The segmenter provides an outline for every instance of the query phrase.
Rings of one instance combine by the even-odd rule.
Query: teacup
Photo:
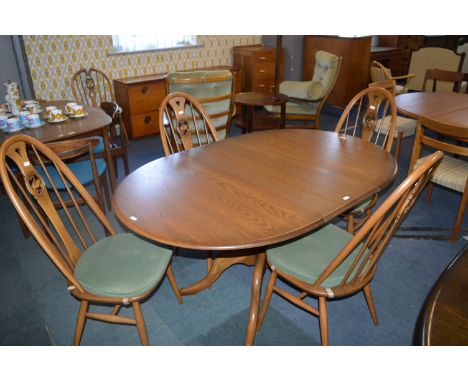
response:
[[[61,109],[55,109],[50,112],[50,119],[57,121],[59,121],[63,120],[63,113]]]
[[[82,105],[78,105],[76,104],[72,109],[72,115],[75,116],[82,116],[84,114],[84,110]]]
[[[0,130],[2,130],[6,129],[7,125],[7,121],[8,117],[5,115],[0,115]]]
[[[24,125],[27,125],[28,123],[27,116],[31,114],[30,113],[29,111],[23,111],[19,113],[19,122]]]
[[[32,128],[40,126],[41,122],[40,118],[38,114],[31,114],[27,116],[28,123],[28,127]]]
[[[21,130],[19,119],[15,117],[11,118],[8,118],[6,122],[7,124],[7,126],[5,130],[7,132],[13,132]]]
[[[40,112],[41,109],[39,103],[35,101],[29,103],[25,103],[25,109],[31,113],[36,113]]]
[[[58,108],[55,106],[49,106],[45,108],[47,115],[49,119],[52,118],[51,114],[53,110],[55,110]]]
[[[66,104],[65,109],[66,113],[71,114],[73,113],[73,107],[77,105],[77,103],[75,102],[71,102]]]

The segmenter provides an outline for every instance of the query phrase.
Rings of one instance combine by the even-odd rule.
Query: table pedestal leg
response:
[[[280,128],[283,129],[286,127],[286,103],[282,103],[281,106],[281,115]]]
[[[252,280],[251,300],[247,332],[245,340],[245,345],[252,345],[254,341],[259,310],[261,287],[262,283],[266,256],[265,252],[258,253],[254,253],[248,251],[235,251],[223,253],[215,258],[209,271],[204,278],[197,282],[180,290],[180,295],[190,295],[195,294],[211,286],[227,268],[236,264],[255,265]]]

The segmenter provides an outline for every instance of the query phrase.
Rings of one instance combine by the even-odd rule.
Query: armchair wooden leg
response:
[[[376,312],[370,284],[367,284],[363,289],[364,295],[370,311],[373,321],[375,325],[378,325],[378,321]]]
[[[148,346],[149,344],[144,320],[139,302],[134,302],[132,304],[134,311],[136,324],[141,343],[143,345]]]
[[[350,233],[354,233],[354,216],[350,214],[350,215],[347,216],[347,231]]]
[[[266,290],[264,298],[258,320],[256,329],[258,332],[261,328],[269,306],[273,292],[277,277],[277,273],[273,268]]]
[[[183,304],[183,301],[178,287],[176,281],[171,265],[169,265],[166,272],[167,274],[168,279],[176,297],[179,303],[179,304]]]
[[[77,319],[76,327],[75,331],[74,342],[73,344],[76,346],[80,345],[81,340],[86,320],[86,314],[88,310],[89,304],[87,301],[81,301]]]
[[[320,330],[321,342],[323,346],[328,346],[329,342],[328,341],[328,325],[327,306],[326,297],[319,297],[319,320]]]
[[[464,212],[468,201],[468,192],[466,189],[464,193],[463,193],[456,219],[455,224],[453,228],[451,240],[453,244],[456,240],[457,242],[460,227],[464,216]]]
[[[426,202],[426,204],[429,204],[431,199],[433,189],[433,185],[430,181],[427,185]]]

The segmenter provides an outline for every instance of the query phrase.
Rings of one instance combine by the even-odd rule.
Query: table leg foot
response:
[[[250,346],[254,344],[257,322],[258,318],[262,283],[265,267],[265,262],[266,256],[265,252],[257,254],[255,261],[255,266],[253,274],[252,282],[251,295],[251,300],[249,316],[245,341],[245,346]]]

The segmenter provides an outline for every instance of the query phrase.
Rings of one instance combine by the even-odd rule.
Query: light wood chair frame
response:
[[[232,73],[231,76],[224,74],[226,75],[221,75],[205,77],[180,77],[171,79],[172,84],[191,84],[195,85],[198,84],[219,82],[231,80],[231,88],[229,93],[223,94],[215,97],[197,98],[198,102],[202,105],[218,102],[226,100],[230,101],[229,109],[224,112],[209,114],[205,112],[212,121],[216,118],[227,117],[227,121],[225,125],[216,127],[217,132],[224,129],[226,130],[225,136],[226,138],[230,135],[230,131],[234,110],[234,100],[235,96],[234,87],[234,79]],[[166,80],[166,88],[167,94],[171,94],[170,88],[170,84],[168,80]]]
[[[70,294],[80,301],[80,305],[73,344],[80,344],[86,320],[91,319],[113,323],[136,325],[142,345],[148,345],[148,339],[140,302],[149,296],[156,288],[131,298],[101,296],[86,291],[74,275],[74,270],[84,250],[97,241],[96,237],[76,197],[75,193],[82,199],[107,236],[116,235],[114,228],[89,193],[59,157],[47,146],[34,138],[23,135],[15,135],[5,141],[0,150],[0,175],[8,195],[20,217],[46,254],[66,279]],[[64,213],[63,219],[59,214],[45,185],[44,179],[39,175],[33,163],[41,167],[51,183],[53,184],[43,158],[53,164],[66,188],[71,204],[65,202],[55,186],[51,192],[57,198]],[[112,313],[94,313],[88,311],[90,305],[113,305]],[[166,273],[179,302],[181,299],[170,264]],[[135,319],[118,315],[121,306],[132,306]],[[14,162],[21,175],[22,182],[15,176],[9,160]]]
[[[390,69],[386,67],[378,61],[372,61],[370,67],[370,76],[373,83],[389,80],[395,81],[395,86],[397,81],[403,81],[403,86],[405,86],[407,80],[414,77],[416,74],[408,74],[400,76],[392,76]],[[396,85],[395,87],[395,91],[394,95],[396,95]],[[402,93],[397,93],[400,94]]]
[[[453,82],[453,92],[460,92],[461,85],[464,79],[464,73],[444,70],[438,69],[427,69],[425,73],[423,84],[423,91],[427,91],[427,83],[429,80],[433,80],[431,92],[437,92],[437,81]]]
[[[454,126],[432,119],[424,117],[420,117],[419,119],[408,170],[408,174],[412,174],[415,163],[421,156],[423,146],[430,147],[450,154],[468,157],[468,148],[458,144],[458,142],[468,142],[468,130],[463,127]],[[450,240],[452,243],[457,240],[464,214],[468,201],[468,178],[464,188],[457,213]],[[430,182],[427,187],[426,203],[429,204],[431,198],[434,183]],[[438,134],[435,136],[426,135],[426,130],[430,130]],[[447,137],[457,140],[457,144],[451,143],[445,139]]]
[[[342,63],[342,57],[339,57],[337,65],[337,70],[332,82],[329,88],[326,93],[322,98],[314,100],[307,99],[296,97],[288,96],[290,100],[300,103],[309,104],[318,104],[317,109],[315,114],[288,114],[286,108],[286,121],[303,121],[303,125],[288,125],[286,124],[285,128],[312,128],[320,130],[320,118],[321,112],[327,101],[335,86],[339,76]],[[273,115],[274,117],[279,119],[281,117],[280,113],[268,113]],[[310,121],[313,124],[309,124]]]
[[[267,286],[258,321],[257,330],[261,329],[273,292],[278,294],[299,307],[319,317],[320,332],[322,345],[329,345],[328,328],[327,300],[345,297],[363,291],[374,324],[378,326],[378,321],[370,284],[375,274],[377,267],[377,263],[386,247],[419,196],[443,157],[443,153],[440,151],[433,154],[419,168],[400,184],[357,233],[352,238],[329,264],[313,284],[298,279],[278,269],[271,267],[272,272]],[[323,287],[322,284],[347,258],[354,250],[358,251],[356,256],[342,280],[335,287]],[[301,291],[297,296],[276,286],[276,282],[279,277],[289,282]],[[318,309],[304,302],[304,298],[309,295],[318,298]]]
[[[396,126],[396,107],[393,95],[386,89],[379,87],[369,87],[359,92],[353,97],[344,110],[334,131],[339,134],[341,138],[345,139],[347,135],[356,136],[360,134],[360,138],[366,141],[380,146],[390,153],[394,139],[394,133]],[[377,202],[378,196],[376,193],[370,202],[363,209],[350,211],[344,214],[344,216],[347,222],[348,232],[353,233],[362,226],[371,215],[371,210]],[[350,113],[357,109],[356,117],[350,122]],[[388,115],[390,118],[383,118]]]

